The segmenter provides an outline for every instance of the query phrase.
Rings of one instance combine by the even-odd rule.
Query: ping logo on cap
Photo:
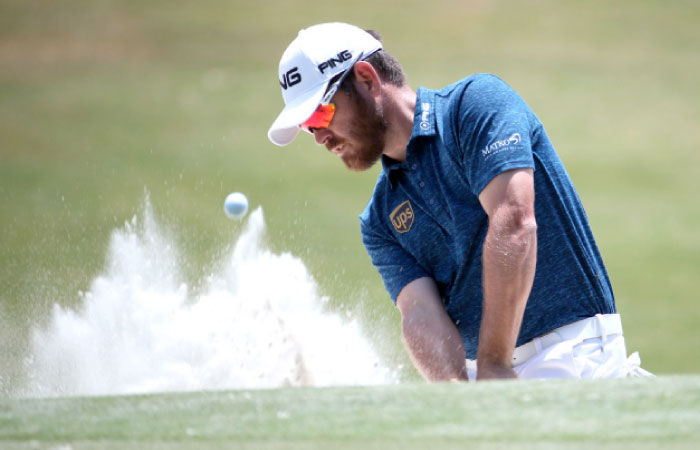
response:
[[[294,67],[285,73],[280,81],[281,87],[286,90],[289,87],[291,87],[301,82],[302,78],[300,73],[298,71],[298,67]]]
[[[350,60],[352,57],[352,53],[348,50],[344,50],[340,52],[335,56],[325,61],[318,65],[318,68],[323,75],[326,69],[330,68],[334,68],[337,64],[341,64],[346,61]]]
[[[406,200],[393,210],[390,215],[390,219],[397,232],[401,233],[405,233],[409,231],[414,221],[414,213],[410,201]]]

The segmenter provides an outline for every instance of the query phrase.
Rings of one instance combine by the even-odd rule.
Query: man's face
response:
[[[333,101],[336,105],[336,112],[328,128],[314,131],[314,136],[317,144],[326,146],[328,150],[338,155],[349,169],[357,171],[367,170],[379,160],[383,152],[388,124],[380,107],[369,99],[363,98],[355,89],[350,92],[340,91],[334,96]]]

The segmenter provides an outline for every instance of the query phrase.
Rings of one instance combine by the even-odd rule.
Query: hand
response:
[[[477,376],[477,380],[502,379],[517,379],[517,375],[510,365],[504,364],[498,362],[486,360],[482,361],[478,359]]]

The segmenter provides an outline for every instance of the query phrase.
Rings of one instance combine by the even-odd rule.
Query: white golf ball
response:
[[[248,200],[244,194],[239,192],[235,192],[228,195],[225,200],[224,207],[224,211],[229,218],[236,219],[242,219],[246,215],[248,208]]]

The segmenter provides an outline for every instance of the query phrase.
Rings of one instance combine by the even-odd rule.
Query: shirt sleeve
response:
[[[392,300],[395,304],[399,294],[404,287],[412,281],[419,278],[430,276],[417,262],[411,255],[404,250],[392,236],[388,236],[380,231],[375,230],[361,218],[362,240],[373,264],[377,269]]]
[[[534,168],[534,164],[531,145],[531,134],[532,122],[537,119],[522,98],[502,80],[492,75],[480,75],[467,85],[458,105],[457,115],[460,145],[467,179],[473,194],[477,197],[490,181],[496,176],[505,171],[522,168]]]

